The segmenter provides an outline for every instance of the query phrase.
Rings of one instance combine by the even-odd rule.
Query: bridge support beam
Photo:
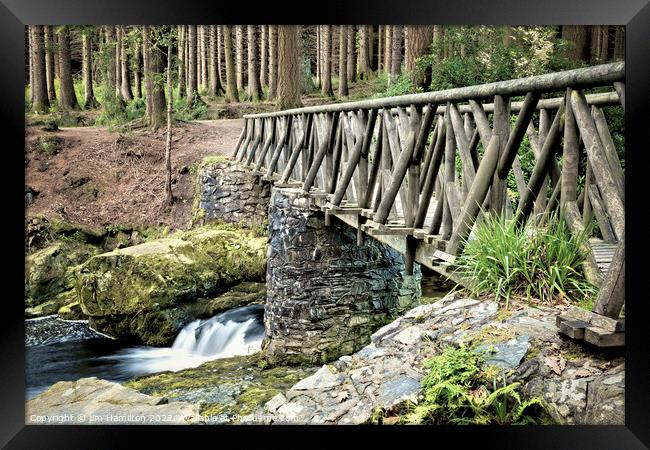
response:
[[[267,360],[272,364],[319,364],[356,351],[368,343],[372,332],[387,321],[419,303],[421,272],[418,263],[414,264],[413,275],[406,275],[404,256],[367,235],[362,246],[357,245],[356,229],[333,217],[330,226],[326,228],[324,215],[299,188],[277,188],[273,187],[269,212],[269,237],[267,279],[267,300],[264,319],[266,332],[264,349]]]

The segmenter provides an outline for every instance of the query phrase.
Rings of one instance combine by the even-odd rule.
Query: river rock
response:
[[[27,255],[26,259],[25,296],[26,307],[31,309],[27,312],[27,316],[35,316],[48,315],[54,313],[67,301],[58,297],[74,287],[74,266],[83,262],[98,252],[95,246],[70,240],[70,241],[58,241],[42,249]],[[37,308],[37,306],[50,302],[49,306]]]
[[[146,395],[116,383],[91,377],[71,382],[66,381],[58,382],[41,394],[26,403],[26,424],[189,424],[198,423],[200,419],[198,406],[183,402],[168,403],[166,398]]]
[[[235,284],[245,280],[260,280],[264,277],[266,266],[265,254],[266,238],[257,238],[244,231],[206,226],[160,239],[94,256],[76,269],[77,291],[81,308],[97,329],[113,336],[150,345],[168,345],[183,326],[197,317],[197,309],[205,311],[205,301],[197,303],[197,299],[209,297],[222,293]]]

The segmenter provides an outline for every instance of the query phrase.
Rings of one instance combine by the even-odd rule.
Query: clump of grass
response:
[[[425,365],[430,370],[422,381],[424,399],[417,406],[411,405],[409,413],[403,417],[402,423],[415,423],[444,425],[453,424],[459,425],[522,424],[549,423],[551,419],[543,400],[538,397],[523,398],[518,391],[520,383],[506,384],[505,375],[501,386],[492,371],[483,371],[484,359],[483,355],[468,347],[455,348],[451,347],[427,361]]]
[[[549,216],[545,226],[537,227],[531,222],[521,227],[517,227],[514,221],[485,214],[482,222],[476,226],[474,238],[468,240],[464,252],[457,260],[457,270],[459,274],[471,278],[475,284],[470,289],[474,295],[493,294],[498,302],[504,298],[507,306],[510,298],[515,295],[548,303],[567,301],[583,305],[592,301],[597,294],[597,288],[586,280],[581,267],[586,257],[581,248],[588,236],[588,232],[578,235],[573,235],[563,220],[555,214]]]
[[[37,142],[37,146],[39,150],[48,155],[52,156],[57,154],[61,151],[62,147],[62,140],[60,137],[53,135],[43,135],[38,138]]]

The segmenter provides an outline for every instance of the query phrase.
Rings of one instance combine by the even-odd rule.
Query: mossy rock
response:
[[[211,227],[204,227],[186,232],[180,232],[164,238],[94,256],[76,270],[76,287],[82,310],[101,331],[116,337],[143,342],[150,345],[167,345],[183,324],[192,319],[221,311],[234,303],[226,298],[209,300],[203,300],[224,292],[237,283],[247,280],[263,280],[266,269],[266,238],[253,238],[248,232],[227,230]]]
[[[58,241],[45,248],[26,256],[25,302],[27,307],[34,307],[54,299],[58,295],[73,288],[75,284],[75,277],[73,268],[97,253],[96,247],[83,243],[71,241]]]
[[[35,306],[26,308],[25,311],[25,317],[32,318],[52,315],[58,313],[63,306],[70,303],[75,299],[76,295],[72,289],[59,294],[50,300],[46,301]]]
[[[78,301],[74,301],[63,306],[57,312],[60,318],[66,320],[82,320],[86,318],[81,309],[80,303]]]
[[[126,386],[150,395],[164,396],[171,401],[187,401],[193,403],[199,402],[201,414],[208,416],[213,415],[233,416],[250,414],[261,409],[265,403],[278,393],[286,391],[297,382],[313,374],[319,367],[277,367],[266,369],[259,368],[260,354],[213,360],[196,368],[183,370],[178,372],[168,372],[137,378],[126,383]]]

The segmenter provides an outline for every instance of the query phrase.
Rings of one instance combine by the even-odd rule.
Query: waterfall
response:
[[[144,347],[134,347],[121,350],[112,355],[103,358],[115,360],[120,371],[124,374],[139,374],[166,371],[176,371],[196,367],[205,362],[211,360],[255,353],[259,351],[264,337],[263,314],[264,307],[260,305],[252,305],[227,311],[205,320],[195,320],[184,327],[179,333],[171,347],[162,348]]]

